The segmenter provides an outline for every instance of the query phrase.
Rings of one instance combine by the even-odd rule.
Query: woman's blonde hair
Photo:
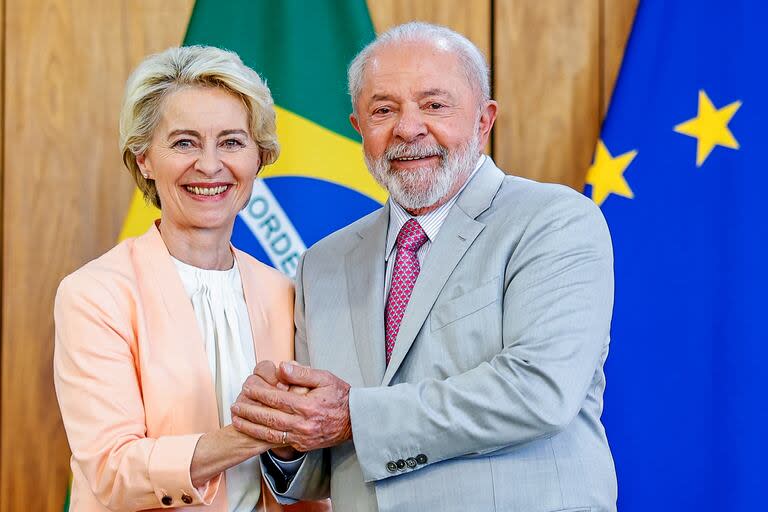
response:
[[[209,87],[223,89],[237,97],[242,101],[248,113],[251,136],[260,148],[261,165],[269,165],[277,159],[280,152],[276,134],[275,115],[271,94],[266,84],[255,71],[244,64],[238,55],[232,52],[209,46],[173,47],[148,57],[138,65],[127,81],[120,117],[120,144],[124,163],[147,200],[160,209],[161,205],[154,181],[143,177],[135,157],[146,152],[149,148],[154,131],[161,117],[164,98],[182,88],[192,86]]]

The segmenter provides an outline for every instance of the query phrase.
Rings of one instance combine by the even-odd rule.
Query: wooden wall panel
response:
[[[542,181],[559,182],[575,187],[580,186],[591,158],[600,123],[599,113],[600,69],[599,35],[600,5],[597,0],[577,0],[542,2],[535,0],[496,0],[494,18],[495,35],[494,48],[494,70],[495,96],[500,105],[494,142],[494,153],[497,164],[508,172]]]
[[[7,21],[5,64],[5,145],[3,186],[2,364],[2,427],[0,433],[0,512],[27,510],[59,512],[64,502],[68,476],[68,450],[53,389],[51,368],[53,339],[52,305],[57,283],[65,275],[115,244],[134,186],[123,168],[118,149],[117,122],[124,81],[132,68],[144,55],[181,42],[194,0],[98,0],[5,0]]]
[[[470,39],[485,53],[486,57],[490,59],[491,47],[491,0],[422,0],[418,1],[408,0],[368,0],[368,6],[377,34],[395,25],[410,21],[425,21],[446,26],[461,33]]]
[[[601,114],[603,119],[607,110],[622,61],[626,45],[632,26],[639,0],[602,0],[601,47],[603,58],[601,83]]]

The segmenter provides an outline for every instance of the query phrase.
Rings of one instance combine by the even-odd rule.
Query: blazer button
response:
[[[182,502],[186,504],[190,504],[193,502],[193,498],[189,495],[185,493],[183,493],[181,497]]]
[[[395,462],[393,461],[389,461],[388,463],[387,461],[386,467],[387,471],[391,473],[395,473],[397,470],[397,466]]]
[[[410,457],[405,460],[406,465],[410,468],[412,468],[416,467],[417,463],[416,459],[412,457]]]
[[[399,459],[396,463],[396,465],[397,469],[401,470],[405,468],[406,466],[406,464],[404,460],[403,459]]]
[[[161,499],[161,503],[166,506],[171,506],[173,502],[173,501],[172,497],[168,495],[164,495]]]
[[[418,464],[426,464],[428,460],[427,456],[424,454],[418,454],[415,459]]]

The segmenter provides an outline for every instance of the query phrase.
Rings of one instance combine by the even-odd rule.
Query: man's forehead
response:
[[[428,40],[417,40],[413,41],[391,42],[376,49],[371,56],[369,64],[370,70],[375,71],[388,68],[394,66],[401,66],[405,63],[412,63],[427,62],[437,60],[445,61],[458,60],[458,55],[449,47],[445,41],[440,40],[436,41]]]
[[[364,73],[363,84],[368,99],[396,94],[406,94],[411,97],[419,97],[437,95],[459,95],[465,87],[471,86],[455,52],[440,48],[429,42],[409,43],[391,44],[377,50],[372,56]]]

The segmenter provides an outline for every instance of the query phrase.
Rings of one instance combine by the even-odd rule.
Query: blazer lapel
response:
[[[463,256],[486,225],[474,219],[489,207],[502,182],[504,175],[495,165],[490,158],[486,156],[486,161],[462,192],[445,221],[425,260],[403,317],[389,364],[385,371],[381,385],[388,386],[416,338],[432,308],[441,290]]]
[[[206,391],[200,397],[199,411],[204,411],[204,417],[194,421],[203,421],[199,426],[208,430],[217,429],[219,425],[217,401],[202,337],[193,308],[169,253],[155,224],[148,232],[137,240],[137,252],[136,257],[140,260],[138,268],[145,270],[148,274],[149,292],[158,294],[165,309],[164,314],[170,320],[167,325],[169,334],[160,338],[172,346],[163,347],[165,353],[176,354],[185,362],[183,370],[184,374],[193,378],[204,376],[204,382],[197,383]]]
[[[237,261],[242,281],[243,291],[250,322],[254,348],[254,352],[257,362],[268,360],[277,363],[293,359],[292,343],[281,343],[270,335],[269,320],[267,313],[267,308],[264,302],[264,297],[270,298],[270,291],[265,285],[267,280],[259,277],[259,268],[245,263],[243,256],[240,251],[232,247],[233,253]],[[280,300],[280,297],[274,297],[274,300]]]
[[[373,219],[371,223],[361,228],[358,234],[360,241],[346,256],[345,266],[347,277],[347,285],[354,339],[359,363],[364,382],[368,388],[380,384],[385,368],[384,321],[384,279],[385,271],[384,252],[389,219],[389,207],[388,202]]]

